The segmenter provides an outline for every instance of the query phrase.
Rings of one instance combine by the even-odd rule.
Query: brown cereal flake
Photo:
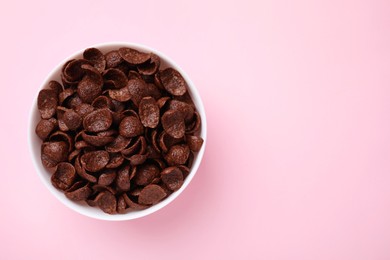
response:
[[[60,162],[65,162],[68,156],[68,145],[63,141],[56,141],[54,142],[47,142],[43,143],[41,150],[41,159],[44,166],[48,168],[54,167]]]
[[[142,189],[139,195],[138,200],[139,203],[145,205],[153,205],[157,203],[167,196],[167,193],[159,186],[155,184],[149,184]]]
[[[178,167],[168,167],[161,172],[161,178],[162,182],[166,185],[167,188],[173,191],[179,190],[182,185],[184,180],[182,172]]]
[[[93,172],[97,172],[101,170],[106,166],[109,161],[109,156],[108,152],[101,150],[97,151],[95,151],[87,153],[81,156],[80,160],[82,167],[83,167],[88,171]]]
[[[142,186],[144,186],[150,184],[155,177],[159,174],[159,169],[156,165],[152,164],[147,164],[140,166],[136,173],[135,179],[134,179],[136,184]]]
[[[108,191],[104,191],[100,193],[99,194],[96,198],[97,202],[97,204],[105,213],[112,214],[116,213],[117,203],[115,196],[110,192]]]
[[[138,72],[142,75],[146,75],[149,76],[154,74],[158,71],[160,64],[160,58],[156,55],[152,53],[150,55],[150,61],[147,62],[138,66],[137,67]]]
[[[76,91],[72,88],[67,88],[58,95],[59,103],[61,105],[63,104],[65,100],[72,96],[75,92]]]
[[[141,64],[146,62],[151,58],[151,54],[142,52],[139,51],[131,48],[124,47],[119,49],[119,53],[122,58],[127,62],[132,65],[136,65]]]
[[[127,165],[118,170],[117,172],[116,183],[117,190],[121,192],[130,190],[130,167],[131,166]]]
[[[115,170],[109,169],[108,169],[99,176],[98,180],[98,184],[103,186],[107,186],[112,184],[114,181],[116,177],[116,174]]]
[[[50,134],[56,127],[56,122],[58,121],[53,118],[55,120],[45,119],[41,119],[38,123],[36,127],[35,132],[38,136],[40,139],[44,140],[48,139],[47,138]]]
[[[81,165],[80,160],[80,154],[75,160],[75,165],[76,173],[82,178],[92,183],[96,183],[97,182],[97,178],[94,176],[86,172],[85,168]]]
[[[171,94],[175,96],[181,96],[185,94],[188,88],[187,84],[181,74],[176,70],[172,68],[168,68],[160,72],[160,79],[162,84],[167,91]]]
[[[113,68],[118,66],[123,60],[118,51],[116,49],[105,54],[106,66],[108,68]]]
[[[169,110],[165,112],[161,118],[162,125],[164,129],[167,133],[173,137],[178,139],[183,137],[185,133],[185,125],[184,121],[183,114],[176,110]]]
[[[119,89],[124,87],[127,85],[128,79],[126,75],[124,72],[118,69],[112,68],[110,68],[103,73],[103,78],[105,82],[110,82],[114,88]]]
[[[85,76],[79,83],[77,87],[77,92],[82,101],[86,103],[92,103],[92,101],[96,98],[101,95],[102,91],[102,85],[100,84],[91,77],[87,76]]]
[[[160,113],[159,108],[157,104],[155,99],[151,97],[145,97],[140,101],[139,106],[139,116],[143,125],[146,127],[152,128],[156,128],[159,122]]]
[[[106,66],[106,62],[105,58],[103,54],[99,49],[95,48],[89,48],[85,50],[83,54],[84,59],[90,61],[99,72],[103,72]]]
[[[113,109],[114,106],[111,99],[108,97],[103,95],[96,98],[95,98],[91,104],[95,109],[102,109],[104,108]]]
[[[120,196],[117,200],[117,212],[122,214],[125,213],[125,212],[127,205],[124,198],[122,197],[124,196]]]
[[[90,62],[84,59],[73,59],[75,60],[71,60],[66,66],[63,71],[64,78],[69,81],[73,82],[77,82],[78,81],[84,76],[85,72],[83,68],[82,69],[82,65],[88,64],[92,64]]]
[[[181,144],[180,145],[176,145],[172,146],[164,157],[168,164],[169,165],[173,166],[176,165],[180,165],[185,164],[188,159],[190,154],[190,150],[187,144]]]
[[[93,146],[98,147],[104,146],[110,143],[114,140],[114,137],[112,136],[103,136],[88,134],[83,131],[82,134],[82,138],[89,144]]]
[[[54,91],[55,91],[55,92],[57,96],[63,91],[64,91],[64,89],[62,85],[59,82],[52,80],[48,83],[48,88]]]
[[[92,192],[91,188],[86,185],[80,188],[73,191],[66,191],[65,194],[66,197],[74,201],[84,201],[90,196]]]
[[[82,119],[79,114],[77,114],[74,110],[70,109],[68,109],[62,116],[62,120],[69,130],[73,131],[80,127],[81,126],[82,120]]]
[[[129,87],[122,87],[124,88],[116,89],[112,89],[108,90],[109,95],[111,99],[116,100],[121,102],[125,102],[130,100],[132,97],[128,88]]]
[[[111,126],[112,122],[112,116],[110,110],[106,109],[99,109],[90,113],[84,118],[83,123],[84,129],[87,131],[94,132],[98,132],[106,130]]]
[[[168,109],[176,110],[183,114],[183,116],[186,122],[190,122],[194,115],[194,109],[190,104],[180,101],[176,100],[172,100],[169,102],[169,106]]]
[[[196,152],[198,152],[201,148],[203,144],[204,141],[203,140],[201,137],[193,135],[187,135],[186,137],[187,143],[191,151]]]
[[[125,158],[129,160],[130,164],[133,166],[140,165],[144,163],[148,157],[148,154],[136,154],[134,155],[133,155],[129,157],[124,156],[126,157]]]
[[[119,153],[111,153],[109,162],[105,167],[108,169],[115,169],[119,167],[124,161],[124,157]]]
[[[119,131],[120,135],[121,135],[128,138],[133,137],[140,135],[144,132],[144,128],[140,120],[136,117],[132,116],[127,116],[129,117],[124,117],[119,126]]]
[[[143,97],[147,96],[147,84],[141,79],[130,79],[128,82],[127,87],[129,90],[131,97],[131,99],[136,106],[138,107],[139,103]]]
[[[124,199],[128,207],[134,210],[141,210],[146,208],[149,206],[139,204],[131,200],[127,194],[125,192],[122,196]]]
[[[74,166],[71,164],[67,162],[62,162],[58,163],[57,168],[53,175],[51,177],[51,181],[53,185],[54,186],[58,189],[63,190],[63,191],[67,189],[72,185],[74,181],[76,176],[76,172]]]
[[[83,103],[79,105],[74,108],[74,111],[78,114],[84,119],[85,116],[91,113],[94,109],[94,107],[92,105],[84,103]]]
[[[41,115],[42,120],[43,119],[48,119],[54,116],[56,112],[56,108],[58,103],[58,99],[57,95],[55,91],[51,89],[44,89],[39,92],[38,99],[38,109]]]
[[[131,138],[127,138],[120,135],[117,135],[117,136],[111,143],[107,144],[105,148],[107,152],[114,153],[120,152],[123,150],[129,145],[132,139]]]

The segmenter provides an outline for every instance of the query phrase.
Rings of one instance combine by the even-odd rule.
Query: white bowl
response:
[[[61,69],[65,62],[71,59],[78,58],[82,58],[82,54],[85,48],[66,58],[57,66],[51,71],[38,90],[36,96],[34,96],[33,103],[30,114],[30,119],[28,133],[28,141],[33,162],[36,170],[40,178],[44,184],[53,195],[66,206],[79,213],[86,216],[97,219],[114,221],[135,219],[148,215],[161,209],[170,203],[181,194],[191,181],[199,168],[206,146],[206,132],[207,128],[205,110],[200,96],[194,84],[183,70],[171,59],[164,54],[152,48],[139,44],[120,42],[112,42],[89,46],[99,48],[103,53],[122,47],[128,47],[146,52],[152,52],[158,55],[161,60],[161,67],[173,67],[182,74],[189,87],[188,91],[192,98],[201,117],[201,130],[200,135],[204,141],[203,145],[200,151],[195,155],[192,167],[190,172],[181,188],[160,202],[146,209],[138,211],[131,211],[124,214],[120,214],[110,215],[103,212],[100,208],[88,206],[86,203],[77,203],[66,198],[63,192],[56,189],[51,183],[51,173],[41,164],[41,146],[42,142],[35,133],[35,129],[40,117],[37,107],[37,97],[40,90],[47,87],[49,81],[54,80],[61,82],[60,77]]]

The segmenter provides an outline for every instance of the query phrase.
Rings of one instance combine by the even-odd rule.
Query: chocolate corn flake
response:
[[[163,130],[160,134],[159,139],[158,137],[159,146],[164,153],[168,152],[169,148],[174,145],[182,142],[183,140],[183,138],[175,138],[168,134],[164,131]]]
[[[161,109],[163,109],[163,108],[167,102],[167,100],[168,102],[171,98],[167,96],[163,97],[161,97],[161,98],[157,100],[158,107]]]
[[[86,103],[92,103],[92,101],[96,98],[101,95],[102,89],[102,85],[92,77],[88,76],[85,76],[79,83],[77,87],[77,92],[82,101]]]
[[[116,172],[113,170],[107,170],[101,174],[98,179],[98,184],[104,186],[110,186],[108,185],[112,184],[116,177]]]
[[[54,91],[55,91],[56,95],[59,96],[61,92],[65,91],[64,90],[63,86],[58,82],[53,80],[48,83],[48,88]]]
[[[176,70],[172,68],[168,68],[160,72],[160,79],[162,84],[167,91],[171,94],[175,96],[181,96],[185,94],[187,90],[188,86],[181,74]]]
[[[48,119],[41,119],[38,123],[36,127],[35,131],[39,138],[40,138],[43,140],[45,140],[56,127],[57,123],[57,120],[53,118],[52,119],[54,120]]]
[[[65,194],[66,197],[74,201],[83,201],[87,200],[90,195],[92,194],[92,189],[87,186],[85,186],[78,189],[71,191],[66,191]]]
[[[95,48],[88,48],[90,49],[86,49],[83,54],[84,59],[90,61],[99,72],[103,72],[104,71],[106,66],[106,62],[105,58],[103,54],[99,49]]]
[[[153,205],[157,203],[167,196],[167,193],[159,185],[153,184],[151,184],[146,186],[146,187],[142,189],[139,195],[138,200],[139,203],[145,205]]]
[[[134,201],[131,199],[129,197],[125,192],[122,196],[124,199],[128,207],[133,210],[141,210],[146,208],[149,206],[139,204]]]
[[[165,156],[165,159],[169,165],[173,166],[174,165],[181,165],[185,164],[188,159],[190,154],[190,150],[187,144],[183,144],[179,145],[175,145],[171,147]]]
[[[106,66],[108,68],[113,68],[118,66],[123,60],[118,51],[116,49],[105,54]]]
[[[189,126],[187,127],[186,125],[186,132],[190,134],[192,134],[197,133],[200,129],[201,122],[200,115],[199,113],[195,111],[194,114],[194,116],[191,123],[187,125]]]
[[[115,197],[111,192],[107,191],[103,191],[96,197],[97,203],[97,204],[105,213],[112,214],[116,213],[117,202]]]
[[[65,103],[64,106],[74,109],[78,106],[82,104],[83,103],[80,97],[79,97],[77,93],[71,96],[72,97],[67,98]]]
[[[63,91],[58,94],[59,101],[60,106],[61,104],[75,93],[75,90],[71,88],[68,88]]]
[[[120,135],[117,135],[115,139],[113,141],[106,145],[105,150],[111,153],[113,153],[120,152],[126,148],[130,143],[131,142],[131,138],[127,138]]]
[[[84,169],[86,168],[82,166],[80,162],[80,155],[76,158],[75,163],[75,168],[76,172],[79,176],[85,180],[86,180],[91,183],[95,183],[97,182],[97,178],[91,174],[87,173],[88,172]]]
[[[131,99],[134,104],[138,107],[139,103],[143,97],[147,96],[147,90],[148,86],[145,81],[141,80],[143,79],[136,78],[132,79],[131,78],[128,82],[127,87],[131,96]]]
[[[118,191],[126,191],[130,190],[130,167],[131,166],[127,165],[124,167],[120,168],[117,172],[116,183],[116,187]]]
[[[141,75],[137,72],[132,70],[130,70],[129,69],[128,74],[127,76],[129,80],[135,79],[139,79],[141,80],[143,79]]]
[[[80,154],[81,150],[82,149],[77,149],[77,148],[71,152],[68,156],[68,161],[71,162]]]
[[[70,187],[66,189],[66,192],[71,192],[81,188],[88,185],[88,184],[89,183],[84,180],[80,180],[73,182],[73,183]]]
[[[114,140],[114,137],[112,136],[103,136],[88,134],[87,133],[83,131],[82,133],[82,137],[84,141],[85,141],[90,145],[97,147],[104,146],[110,143]]]
[[[103,77],[105,84],[109,83],[109,85],[116,89],[125,87],[127,85],[128,79],[124,72],[118,69],[112,68],[110,68],[104,72]]]
[[[63,141],[65,142],[67,147],[68,147],[68,152],[72,151],[74,147],[73,148],[74,142],[70,134],[65,132],[60,131],[56,131],[50,135],[49,140],[50,142]]]
[[[159,122],[160,113],[159,108],[157,104],[155,99],[151,97],[145,97],[140,101],[139,106],[139,116],[143,125],[146,127],[152,128],[156,128]]]
[[[191,151],[196,152],[198,152],[201,148],[203,144],[203,139],[201,137],[192,135],[187,135],[186,137],[187,143]]]
[[[65,79],[72,82],[76,82],[82,78],[84,76],[85,72],[83,68],[82,69],[82,65],[89,64],[90,64],[90,62],[84,59],[74,59],[67,63],[63,71],[63,75]]]
[[[112,122],[112,117],[111,113],[109,109],[100,109],[92,112],[86,116],[85,117],[83,121],[83,125],[85,130],[87,131],[94,132],[98,132],[106,130],[111,126]]]
[[[72,109],[68,109],[62,116],[62,120],[69,130],[73,131],[77,129],[81,125],[82,121],[82,119],[79,114],[78,114]]]
[[[174,138],[180,138],[184,136],[185,132],[185,125],[184,118],[182,113],[176,110],[167,110],[163,115],[161,119],[162,124],[163,128],[168,134]]]
[[[75,107],[74,110],[77,113],[84,119],[85,116],[91,113],[94,109],[94,107],[92,105],[84,103],[81,103],[81,104]]]
[[[108,152],[100,150],[101,151],[95,151],[87,153],[81,156],[81,165],[88,171],[93,172],[97,172],[101,170],[106,166],[109,161],[109,156]]]
[[[151,55],[150,53],[150,60],[145,63],[138,66],[137,69],[140,74],[148,76],[153,75],[158,71],[160,64],[160,58],[156,55],[152,53]]]
[[[68,199],[97,207],[109,214],[124,214],[130,211],[142,210],[158,203],[181,188],[191,169],[195,154],[201,150],[204,141],[199,135],[201,128],[201,118],[191,98],[186,81],[178,71],[165,65],[156,54],[144,52],[125,47],[104,53],[96,48],[89,48],[84,51],[83,58],[70,60],[63,65],[61,73],[61,83],[52,80],[38,93],[37,104],[41,118],[36,126],[35,132],[42,141],[41,152],[42,165],[50,169],[52,185],[63,192]]]
[[[39,92],[38,99],[38,109],[41,115],[42,119],[48,119],[54,116],[56,112],[56,108],[58,103],[58,98],[55,90],[49,89],[44,89]]]
[[[147,164],[140,166],[136,173],[135,179],[135,183],[140,186],[144,186],[150,184],[153,180],[159,173],[160,171],[158,167],[156,165],[152,164]]]
[[[183,182],[183,175],[181,170],[177,167],[171,167],[164,169],[161,173],[161,179],[168,189],[175,191],[179,189],[182,186]]]
[[[122,197],[124,196],[120,196],[119,198],[118,196],[117,203],[117,212],[119,213],[123,213],[121,214],[125,213],[125,212],[127,205],[124,198]]]
[[[193,118],[194,114],[194,109],[190,104],[177,100],[171,100],[169,104],[169,109],[179,111],[183,116],[186,122],[188,122]]]
[[[136,65],[145,63],[147,61],[151,58],[151,54],[149,53],[144,53],[134,49],[125,47],[124,48],[120,48],[119,51],[120,56],[127,62],[132,65]]]
[[[116,89],[111,89],[107,92],[109,93],[109,97],[114,100],[121,102],[125,102],[130,100],[132,97],[128,88],[129,87],[122,87],[124,88]]]
[[[133,166],[140,165],[144,163],[148,157],[148,154],[135,154],[135,155],[124,157],[129,160],[130,164]]]
[[[108,163],[105,167],[107,169],[115,169],[122,165],[125,159],[124,158],[120,153],[111,153],[110,155],[110,159]]]
[[[135,154],[139,154],[144,153],[146,145],[146,142],[145,137],[141,136],[139,136],[137,137],[130,140],[132,140],[126,148],[126,149],[121,150],[121,154],[125,157],[127,157],[131,156]]]
[[[140,135],[144,132],[144,128],[141,122],[137,117],[133,116],[128,116],[130,117],[125,117],[121,122],[119,126],[119,132],[122,136],[130,138],[130,137],[134,137]]]
[[[113,109],[114,106],[111,99],[109,97],[101,95],[102,96],[98,96],[100,97],[95,98],[91,104],[95,109],[102,109],[104,108]]]
[[[68,189],[73,183],[75,179],[76,175],[76,173],[75,169],[73,165],[67,162],[62,162],[57,165],[57,169],[51,177],[51,181],[52,183],[57,189],[64,190]]]
[[[90,144],[87,142],[83,140],[75,142],[75,148],[80,150],[83,149],[90,147],[92,147],[91,144]]]
[[[66,161],[68,156],[68,149],[69,145],[66,142],[62,141],[54,141],[52,142],[47,142],[43,143],[41,153],[41,159],[44,166],[48,168],[55,167],[58,163]]]

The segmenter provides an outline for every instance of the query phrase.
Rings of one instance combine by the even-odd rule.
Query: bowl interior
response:
[[[34,99],[30,114],[30,119],[28,133],[28,138],[31,154],[35,168],[42,181],[52,194],[64,204],[77,212],[86,216],[98,219],[107,220],[130,220],[148,215],[164,207],[174,200],[188,185],[196,173],[202,159],[206,145],[206,118],[203,104],[199,94],[193,83],[189,78],[186,73],[169,58],[160,52],[149,47],[137,44],[116,42],[117,43],[107,43],[92,46],[99,49],[104,53],[122,47],[128,47],[136,49],[140,51],[148,52],[152,52],[158,55],[161,60],[161,68],[172,67],[179,71],[187,82],[189,88],[188,91],[192,98],[201,117],[202,122],[200,135],[204,141],[202,148],[194,157],[194,161],[190,172],[183,184],[181,188],[159,203],[146,209],[139,211],[130,211],[124,214],[120,214],[110,215],[105,213],[97,207],[90,207],[85,202],[79,203],[72,201],[65,197],[64,193],[52,186],[50,178],[52,174],[41,164],[41,146],[42,142],[35,133],[35,128],[40,119],[39,112],[37,108],[37,98],[39,91],[47,86],[50,80],[54,80],[61,82],[60,74],[63,64],[70,59],[78,58],[82,58],[82,54],[85,48],[62,61],[46,78],[38,91]]]

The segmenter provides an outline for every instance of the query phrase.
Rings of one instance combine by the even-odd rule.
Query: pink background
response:
[[[188,259],[390,259],[390,30],[390,1],[302,1],[113,1],[37,1],[3,1],[0,5],[1,58],[0,147],[2,168],[1,172],[0,259],[96,259]],[[73,52],[97,43],[116,40],[143,43],[164,52],[182,66],[196,84],[205,104],[208,120],[208,144],[203,162],[193,181],[178,199],[162,210],[145,218],[126,222],[107,222],[90,219],[71,211],[54,198],[41,182],[33,168],[27,144],[27,126],[29,110],[40,84],[53,67]]]

